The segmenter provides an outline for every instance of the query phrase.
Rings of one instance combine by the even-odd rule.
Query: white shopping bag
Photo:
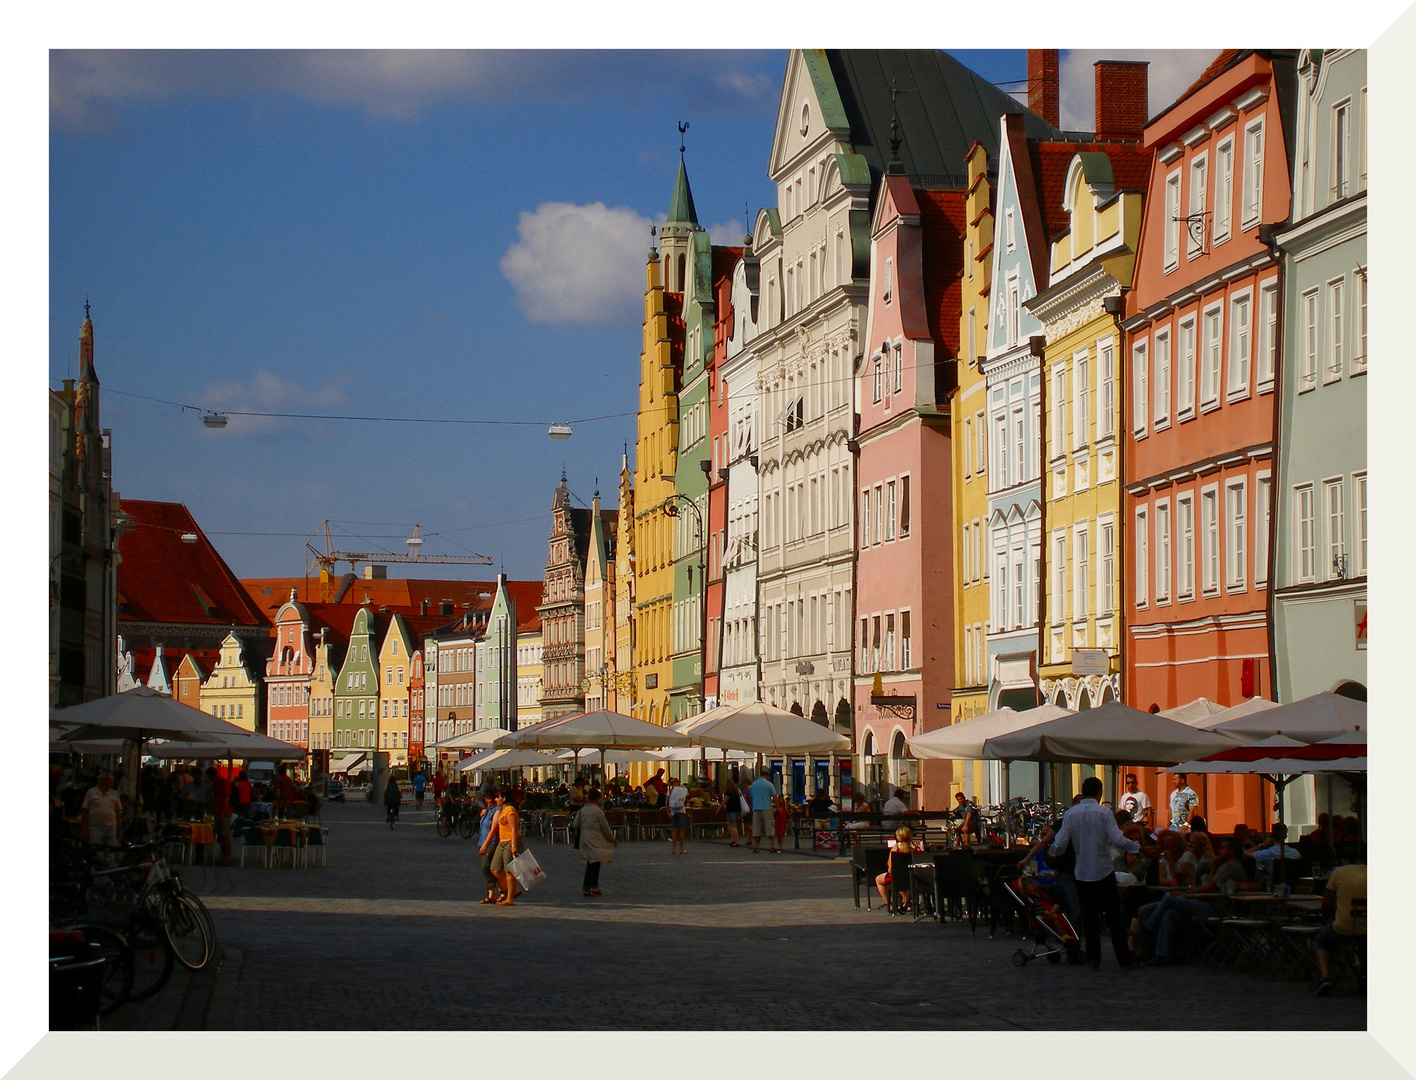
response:
[[[523,849],[518,855],[507,864],[507,869],[516,879],[522,891],[528,891],[535,885],[545,880],[544,872],[535,858],[529,850]]]

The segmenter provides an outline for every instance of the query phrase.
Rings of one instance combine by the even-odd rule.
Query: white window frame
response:
[[[1255,492],[1253,520],[1255,558],[1253,575],[1256,588],[1266,588],[1268,580],[1269,538],[1272,510],[1272,478],[1270,470],[1255,473]]]
[[[1177,354],[1176,358],[1177,384],[1177,418],[1182,420],[1194,417],[1196,410],[1196,384],[1199,343],[1198,313],[1192,313],[1179,320],[1177,327]]]
[[[1368,573],[1368,563],[1367,544],[1368,536],[1367,513],[1367,475],[1366,470],[1352,473],[1353,489],[1353,511],[1354,523],[1352,576],[1365,578]]]
[[[902,393],[903,386],[902,371],[903,373],[902,343],[896,343],[893,347],[893,393]]]
[[[1185,223],[1187,260],[1193,259],[1204,253],[1206,232],[1205,212],[1208,193],[1208,152],[1202,152],[1192,157],[1189,163],[1189,187],[1188,218]],[[1198,216],[1200,226],[1196,229],[1194,220]]]
[[[1074,352],[1072,360],[1072,374],[1073,392],[1072,397],[1073,449],[1080,449],[1087,445],[1090,432],[1090,418],[1088,414],[1090,373],[1089,366],[1090,347],[1084,347]]]
[[[1273,388],[1277,358],[1279,329],[1278,324],[1278,278],[1274,276],[1261,283],[1259,289],[1260,299],[1257,312],[1259,338],[1256,353],[1256,387],[1259,393]]]
[[[1171,595],[1171,580],[1173,575],[1172,558],[1173,547],[1171,529],[1171,505],[1168,499],[1157,500],[1154,506],[1155,518],[1155,582],[1154,591],[1157,605],[1169,602]]]
[[[1311,482],[1294,486],[1292,491],[1294,520],[1293,576],[1297,583],[1310,583],[1316,580],[1317,549],[1316,540],[1316,511],[1314,486]]]
[[[1219,406],[1223,373],[1224,317],[1224,306],[1221,300],[1205,307],[1202,313],[1203,322],[1199,360],[1201,365],[1200,378],[1200,407],[1203,412]]]
[[[1073,587],[1072,622],[1085,621],[1092,614],[1089,591],[1091,587],[1090,572],[1091,567],[1088,524],[1084,522],[1074,525],[1073,533]]]
[[[1012,409],[1009,416],[1009,434],[1012,439],[1012,445],[1014,454],[1013,467],[1014,472],[1013,481],[1014,485],[1022,483],[1030,478],[1027,470],[1029,456],[1027,452],[1026,427],[1024,409],[1019,406]]]
[[[1016,250],[1016,221],[1014,210],[1010,207],[1005,210],[1005,252],[1011,253]]]
[[[1360,347],[1354,348],[1351,362],[1351,374],[1363,374],[1367,368],[1368,330],[1368,307],[1367,302],[1368,284],[1366,267],[1360,267],[1357,275],[1357,282],[1358,316],[1356,322],[1357,339]]]
[[[1227,590],[1234,592],[1246,590],[1248,580],[1247,567],[1248,547],[1247,538],[1249,526],[1247,478],[1241,478],[1226,481],[1224,494],[1225,532],[1225,577]]]
[[[1098,363],[1097,367],[1096,424],[1095,429],[1097,441],[1114,437],[1116,426],[1115,416],[1116,408],[1116,377],[1115,342],[1113,337],[1105,337],[1097,342]]]
[[[1097,617],[1108,617],[1115,614],[1116,607],[1116,531],[1114,515],[1102,515],[1097,518]]]
[[[1234,138],[1232,134],[1216,145],[1213,242],[1217,246],[1227,241],[1231,235],[1233,208],[1233,176]]]
[[[1052,372],[1053,412],[1050,436],[1050,453],[1053,460],[1062,457],[1066,448],[1066,423],[1067,409],[1066,380],[1066,362],[1059,362],[1053,366]]]
[[[975,448],[976,457],[974,470],[977,475],[983,475],[987,473],[988,441],[985,414],[985,410],[980,410],[975,413],[975,431],[976,435]]]
[[[1323,384],[1340,380],[1345,373],[1347,320],[1346,315],[1346,277],[1342,276],[1330,280],[1326,283],[1323,318],[1324,323],[1323,342]]]
[[[1172,346],[1173,336],[1171,328],[1167,326],[1155,331],[1153,338],[1154,365],[1155,373],[1152,383],[1153,388],[1154,410],[1152,418],[1156,430],[1162,430],[1169,427],[1173,373],[1173,351]]]
[[[1264,139],[1265,119],[1261,116],[1245,126],[1242,209],[1240,227],[1246,230],[1260,221],[1263,207]]]
[[[1008,428],[1009,418],[1007,412],[1001,412],[994,415],[993,432],[995,471],[999,489],[1009,486],[1008,456],[1007,447],[1009,433]]]
[[[1138,438],[1145,437],[1148,431],[1149,415],[1149,398],[1148,393],[1149,371],[1149,343],[1146,338],[1133,342],[1132,369],[1133,413],[1133,434]]]
[[[973,444],[973,419],[970,415],[963,418],[964,438],[963,473],[966,480],[971,479],[973,474],[974,449]]]
[[[1320,339],[1322,334],[1320,288],[1314,287],[1304,292],[1300,297],[1299,318],[1299,342],[1298,393],[1305,393],[1316,388],[1318,381]]]
[[[1165,273],[1170,273],[1179,266],[1179,256],[1181,173],[1177,168],[1166,176],[1164,208],[1164,234],[1165,238],[1163,268]]]
[[[1053,532],[1054,561],[1053,604],[1052,622],[1054,626],[1064,625],[1067,620],[1068,579],[1067,536],[1065,530],[1060,529]]]
[[[1329,195],[1332,201],[1340,201],[1349,195],[1353,186],[1350,176],[1351,172],[1352,100],[1351,96],[1331,106],[1330,147],[1329,157],[1332,163],[1330,176]]]
[[[1193,601],[1196,595],[1195,554],[1195,519],[1194,492],[1188,492],[1183,496],[1176,497],[1176,599],[1182,601]]]
[[[1133,547],[1135,556],[1133,577],[1135,590],[1134,599],[1136,608],[1143,609],[1149,607],[1149,579],[1150,575],[1149,556],[1150,537],[1149,532],[1149,516],[1148,507],[1142,506],[1135,509],[1134,542]]]
[[[1321,515],[1323,564],[1318,576],[1320,580],[1336,580],[1339,576],[1333,560],[1347,556],[1346,529],[1346,489],[1344,480],[1341,476],[1323,479],[1322,484],[1322,503],[1319,509]]]
[[[885,542],[893,542],[896,538],[897,512],[897,483],[895,479],[887,480],[885,487],[886,492],[885,535]]]
[[[1221,513],[1218,484],[1210,484],[1200,488],[1201,576],[1200,586],[1204,595],[1209,596],[1217,594],[1220,588],[1222,573],[1220,550],[1222,540],[1221,531]]]
[[[1249,397],[1253,363],[1254,339],[1254,307],[1252,290],[1244,290],[1229,297],[1229,341],[1226,377],[1226,400],[1232,402]]]

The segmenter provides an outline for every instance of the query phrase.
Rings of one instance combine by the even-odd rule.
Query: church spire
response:
[[[698,221],[684,161],[681,158],[667,219],[667,224],[686,224],[697,227]]]

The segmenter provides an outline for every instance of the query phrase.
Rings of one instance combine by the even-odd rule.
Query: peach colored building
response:
[[[887,173],[882,179],[872,231],[869,321],[856,399],[859,403],[857,478],[861,502],[855,614],[857,650],[855,689],[856,735],[867,773],[862,780],[882,798],[892,786],[916,789],[915,806],[945,808],[953,766],[947,761],[916,762],[905,754],[906,739],[949,724],[954,671],[953,499],[948,395],[956,383],[966,191],[915,191],[903,173]]]
[[[1253,49],[1222,52],[1181,99],[1146,125],[1144,145],[1155,153],[1125,328],[1130,382],[1125,397],[1126,652],[1123,684],[1129,705],[1166,710],[1202,696],[1225,705],[1253,696],[1273,697],[1268,608],[1280,267],[1266,241],[1269,228],[1288,219],[1291,195],[1286,132],[1291,130],[1293,55]],[[1257,826],[1265,815],[1257,783],[1216,776],[1203,785],[1201,809],[1214,829],[1225,832],[1240,820]],[[1160,807],[1169,778],[1143,780]]]

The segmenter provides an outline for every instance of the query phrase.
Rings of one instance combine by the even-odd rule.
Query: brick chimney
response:
[[[1029,49],[1027,53],[1028,71],[1028,109],[1055,127],[1059,127],[1060,77],[1059,49]]]
[[[1095,132],[1098,141],[1140,141],[1148,116],[1148,62],[1138,61],[1102,60],[1095,63]]]

